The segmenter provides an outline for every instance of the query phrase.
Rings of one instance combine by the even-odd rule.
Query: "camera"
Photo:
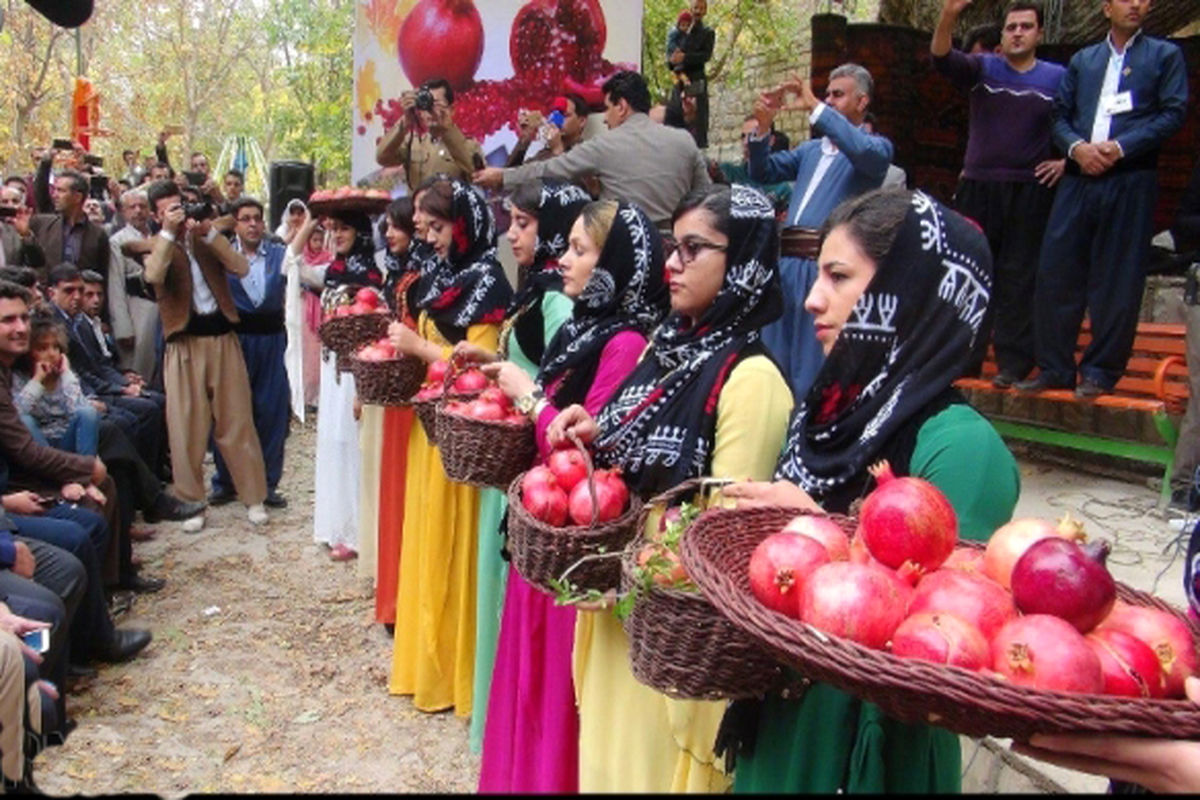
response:
[[[85,165],[97,168],[102,168],[104,164],[104,158],[89,153],[83,156],[83,161]]]
[[[204,173],[196,171],[188,171],[186,170],[182,172],[188,184],[194,186],[201,186],[205,183],[206,177]]]
[[[0,218],[15,218],[17,215],[17,209],[6,206],[0,206]]]
[[[102,201],[106,198],[108,186],[108,177],[102,173],[91,175],[89,180],[90,186],[89,196]]]
[[[210,200],[204,198],[194,202],[184,200],[181,205],[186,218],[199,222],[216,217],[215,210]]]
[[[561,130],[563,127],[565,122],[565,118],[562,112],[556,109],[550,113],[548,120],[550,124]]]
[[[432,112],[434,108],[434,98],[430,89],[422,85],[416,90],[414,102],[414,107],[418,110]]]

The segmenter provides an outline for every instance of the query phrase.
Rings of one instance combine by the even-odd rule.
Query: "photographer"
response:
[[[554,98],[549,116],[544,118],[538,111],[521,111],[518,116],[518,142],[506,162],[505,167],[516,167],[526,162],[526,154],[535,138],[542,138],[543,148],[529,161],[537,161],[561,155],[581,141],[589,110],[585,100],[576,93]]]
[[[376,150],[376,161],[382,166],[403,166],[410,194],[429,176],[440,173],[468,181],[476,168],[482,166],[482,152],[479,143],[468,139],[454,123],[452,110],[453,90],[445,79],[431,79],[416,89],[404,92],[400,98],[405,112],[398,123],[384,134]]]
[[[46,151],[39,164],[34,187],[38,209],[43,212],[35,214],[29,219],[29,226],[42,250],[47,264],[72,263],[80,269],[91,269],[103,275],[108,274],[110,255],[108,236],[104,228],[92,222],[84,211],[84,203],[91,193],[91,183],[83,173],[73,170],[64,170],[54,177],[51,189],[51,171],[54,153],[64,151],[74,151],[74,160],[82,162],[87,154],[78,143],[71,144],[63,140],[55,140],[54,147]],[[43,266],[38,269],[39,277],[45,282],[47,268]]]
[[[0,257],[0,267],[11,266],[43,267],[45,263],[43,251],[36,240],[30,227],[32,211],[24,202],[24,193],[11,184],[0,187]]]

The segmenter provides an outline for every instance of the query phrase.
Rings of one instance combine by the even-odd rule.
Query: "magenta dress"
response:
[[[556,606],[552,597],[528,584],[510,565],[486,720],[479,786],[480,793],[577,793],[579,724],[572,675],[572,655],[576,613],[573,607]],[[633,369],[647,343],[640,333],[627,331],[615,335],[603,348],[595,378],[582,405],[595,416]],[[545,407],[537,421],[537,442],[542,461],[550,452],[544,433],[560,409]]]

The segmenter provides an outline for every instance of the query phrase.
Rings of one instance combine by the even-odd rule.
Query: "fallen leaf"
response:
[[[240,750],[243,744],[239,743],[232,746],[225,752],[223,761],[228,763]]]

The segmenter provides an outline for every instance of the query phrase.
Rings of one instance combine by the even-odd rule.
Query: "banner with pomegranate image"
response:
[[[455,91],[454,118],[466,135],[481,142],[488,162],[501,165],[516,142],[516,120],[520,109],[548,111],[553,98],[579,86],[594,86],[619,68],[640,69],[643,0],[358,0],[354,43],[355,95],[352,137],[352,179],[387,186],[399,178],[392,169],[383,174],[374,157],[377,140],[401,117],[400,94],[432,77],[449,79]]]

